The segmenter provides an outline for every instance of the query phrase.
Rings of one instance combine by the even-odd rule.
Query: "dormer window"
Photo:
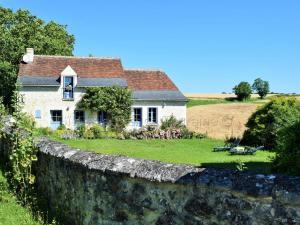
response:
[[[74,98],[74,80],[73,76],[64,76],[63,89],[63,99],[67,99],[69,100]]]

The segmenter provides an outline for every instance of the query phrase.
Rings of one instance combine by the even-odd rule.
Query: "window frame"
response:
[[[148,111],[147,113],[148,119],[148,123],[155,124],[159,123],[158,122],[158,108],[156,107],[148,107]],[[155,117],[155,120],[154,122],[153,118]],[[151,111],[154,109],[156,111]],[[154,115],[154,113],[155,112],[155,116]]]
[[[50,110],[50,116],[51,122],[61,122],[62,125],[63,123],[63,111],[61,110]],[[59,116],[55,115],[54,117],[53,113],[55,112],[59,112],[62,114]],[[57,120],[57,118],[61,118],[61,120]],[[56,118],[56,120],[53,120],[53,118]]]
[[[143,110],[142,107],[134,107],[133,110],[133,122],[142,122],[143,115],[141,114],[143,114]],[[140,120],[135,120],[136,118],[135,110],[140,110]]]
[[[35,111],[34,115],[35,119],[41,119],[42,117],[42,113],[40,109],[39,109],[35,110]]]
[[[74,98],[74,76],[63,76],[63,100],[73,100]],[[66,79],[67,79],[70,78],[71,80],[71,81],[67,86],[66,83]],[[68,85],[71,85],[72,89],[73,90],[66,90],[66,89]],[[69,97],[67,97],[67,95],[65,94],[69,93]]]
[[[85,111],[81,110],[74,110],[74,120],[75,124],[85,124]],[[82,113],[82,115],[79,115],[79,119],[76,119],[77,115],[76,114],[78,113]],[[83,118],[80,118],[81,117]]]
[[[107,112],[102,111],[98,111],[97,114],[97,120],[99,124],[102,124],[106,125],[107,123]]]

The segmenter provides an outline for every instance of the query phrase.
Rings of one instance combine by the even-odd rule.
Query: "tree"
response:
[[[288,127],[295,123],[300,117],[300,102],[296,98],[288,97],[273,97],[270,102],[259,108],[249,119],[246,125],[247,129],[244,133],[242,143],[248,145],[263,145],[267,149],[271,150],[276,149],[278,140],[280,137],[279,131],[285,127]]]
[[[270,90],[269,86],[269,82],[268,81],[264,81],[260,78],[257,78],[254,82],[252,86],[252,89],[257,92],[261,99],[262,99],[268,94]]]
[[[274,172],[278,172],[287,174],[291,175],[295,175],[299,176],[300,174],[300,122],[298,119],[298,121],[291,125],[292,126],[285,127],[279,132],[279,136],[277,142],[277,146],[275,150],[276,154],[276,155],[272,163],[272,168]]]
[[[237,99],[241,101],[244,100],[249,99],[251,96],[252,90],[250,84],[247,82],[240,82],[238,85],[233,88],[234,93],[237,95]]]
[[[69,34],[66,29],[66,26],[60,25],[52,21],[47,23],[33,15],[27,10],[18,10],[14,12],[10,9],[0,7],[0,90],[7,90],[1,92],[1,97],[2,95],[4,105],[9,108],[11,107],[11,94],[15,89],[17,76],[18,66],[26,48],[30,47],[34,48],[36,54],[55,55],[72,55],[75,40],[73,35]]]
[[[83,109],[90,110],[94,112],[101,111],[106,112],[108,117],[109,122],[112,129],[120,133],[126,126],[130,122],[132,101],[132,94],[129,89],[117,86],[112,87],[99,87],[87,88],[86,92],[79,103],[77,105],[78,108]]]

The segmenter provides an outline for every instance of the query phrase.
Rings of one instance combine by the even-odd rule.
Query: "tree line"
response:
[[[252,85],[252,86],[247,82],[243,81],[241,82],[233,88],[233,90],[237,97],[237,99],[241,101],[249,99],[254,90],[258,95],[259,95],[261,99],[265,98],[270,91],[269,82],[267,81],[262,80],[261,78],[257,78]]]

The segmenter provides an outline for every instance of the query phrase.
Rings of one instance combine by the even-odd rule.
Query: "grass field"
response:
[[[0,225],[40,225],[41,223],[35,221],[32,216],[30,211],[23,207],[19,205],[16,199],[8,190],[8,185],[6,180],[2,173],[1,169],[0,172]]]
[[[72,147],[92,152],[109,154],[122,155],[136,158],[140,158],[152,160],[157,160],[165,162],[184,164],[191,164],[206,167],[218,167],[234,169],[236,168],[236,162],[239,161],[245,162],[246,166],[251,170],[258,172],[269,172],[270,158],[273,154],[267,151],[258,151],[255,155],[243,156],[232,156],[225,152],[212,152],[213,147],[217,146],[221,146],[225,143],[222,141],[210,139],[168,140],[121,140],[111,139],[89,140],[78,139],[74,140],[58,140]]]

